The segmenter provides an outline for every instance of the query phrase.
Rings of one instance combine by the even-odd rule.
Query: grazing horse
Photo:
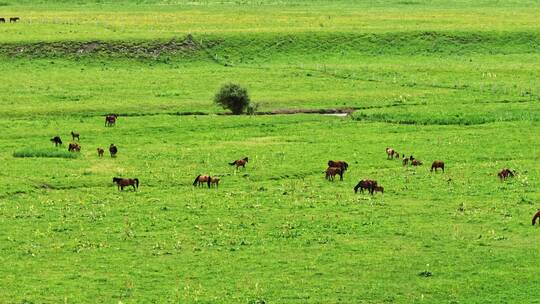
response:
[[[72,139],[74,142],[76,137],[77,141],[81,140],[80,139],[80,134],[78,133],[74,133],[72,130],[71,133]]]
[[[220,179],[219,177],[211,177],[210,180],[210,186],[215,185],[216,189],[217,189],[219,185]]]
[[[136,178],[132,179],[126,178],[113,177],[113,182],[117,184],[119,190],[124,190],[124,187],[131,186],[132,186],[134,191],[139,188],[139,180]]]
[[[104,153],[104,149],[102,148],[97,148],[98,156],[99,157],[103,157]]]
[[[400,154],[397,152],[395,152],[395,155],[394,155],[396,159],[399,159],[400,158]]]
[[[54,137],[49,140],[55,144],[55,146],[61,145],[63,144],[61,138],[58,136],[56,136]]]
[[[367,179],[368,180],[361,180],[354,188],[354,192],[357,193],[359,188],[361,193],[363,193],[364,189],[367,189],[372,196],[377,185],[377,183],[376,181]]]
[[[432,164],[430,171],[433,171],[435,168],[435,172],[437,172],[437,169],[440,168],[441,168],[444,173],[444,171],[445,165],[443,161],[434,161]]]
[[[230,166],[236,165],[236,169],[240,168],[238,167],[243,167],[245,170],[245,166],[248,161],[248,157],[245,157],[245,158],[233,161],[234,162],[229,163]]]
[[[111,144],[109,148],[109,150],[111,157],[116,157],[116,155],[118,151],[117,147],[113,144]]]
[[[387,155],[387,159],[393,159],[396,152],[395,150],[389,147],[387,147],[385,151],[386,151]]]
[[[411,161],[411,165],[414,166],[418,166],[423,164],[420,160],[416,159],[414,159]]]
[[[0,18],[0,23],[5,23],[5,21],[6,23],[5,18]]]
[[[193,186],[201,186],[205,183],[207,183],[209,189],[210,187],[211,181],[211,177],[208,175],[198,175],[193,183]]]
[[[412,161],[416,159],[412,156],[414,155],[410,155],[409,160]]]
[[[11,17],[10,19],[10,23],[13,23],[11,22],[15,23],[21,19],[18,17]]]
[[[503,168],[498,174],[498,178],[499,177],[501,181],[505,180],[509,177],[514,177],[515,174],[516,173],[511,170],[507,168]]]
[[[342,182],[343,178],[343,174],[344,172],[342,168],[336,167],[328,167],[326,171],[325,172],[325,177],[327,180],[334,181],[335,175],[339,175]]]
[[[81,148],[81,146],[79,144],[75,143],[70,143],[68,147],[68,151],[71,152],[80,152]]]
[[[105,124],[106,128],[108,125],[109,127],[114,126],[118,117],[118,115],[116,114],[110,114],[105,117]]]
[[[380,186],[376,186],[373,188],[373,192],[381,192],[381,194],[384,194],[384,187]]]
[[[331,160],[329,160],[327,164],[328,164],[329,167],[340,168],[344,172],[348,170],[348,166],[349,166],[347,162],[340,160],[335,161]]]
[[[407,166],[409,161],[409,159],[404,156],[402,160],[402,162],[403,166]]]
[[[532,222],[533,227],[536,223],[536,220],[540,218],[540,210],[533,216],[532,221]]]

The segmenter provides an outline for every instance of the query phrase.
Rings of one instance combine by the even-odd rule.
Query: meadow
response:
[[[500,303],[534,303],[537,297],[540,233],[530,219],[539,206],[540,62],[540,28],[535,20],[540,11],[537,1],[162,1],[5,1],[0,1],[0,16],[20,16],[21,23],[0,25],[0,160],[0,291],[1,303]],[[261,111],[351,109],[355,112],[345,117],[315,114],[232,116],[211,101],[220,84],[231,81],[244,85]],[[345,159],[350,165],[344,181],[326,182],[323,172],[329,159]],[[385,187],[385,194],[355,194],[352,187],[363,178],[373,178]],[[423,167],[403,167],[400,160],[386,160],[386,146],[423,160]],[[142,183],[138,191],[118,191],[112,180],[113,176],[138,177]],[[191,186],[198,174],[220,175],[222,181],[218,190]],[[70,130],[81,133],[81,154],[67,153]],[[119,149],[118,158],[97,157],[96,147],[106,148],[113,142]],[[517,170],[517,176],[503,183],[495,175],[503,166]],[[447,172],[430,173],[428,166],[436,159],[445,160]],[[104,127],[105,113],[120,113],[116,127]],[[236,171],[228,162],[249,156],[247,168]],[[65,145],[56,149],[48,139],[60,134]]]

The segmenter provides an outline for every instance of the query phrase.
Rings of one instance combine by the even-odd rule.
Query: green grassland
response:
[[[19,24],[0,24],[0,186],[0,303],[520,303],[535,303],[537,297],[540,231],[529,222],[539,206],[540,62],[540,6],[537,1],[292,1],[27,1],[1,0],[0,17],[20,16]],[[221,84],[231,81],[244,85],[261,111],[355,109],[348,117],[309,114],[232,116],[211,102]],[[351,164],[344,181],[326,182],[323,172],[329,159],[345,159]],[[385,194],[354,194],[353,186],[363,178],[377,179],[385,188]],[[423,160],[423,167],[402,167],[400,160],[386,160],[386,146]],[[113,176],[136,177],[142,182],[139,191],[118,191],[112,181]],[[191,185],[198,174],[221,176],[220,189],[195,188]],[[68,154],[69,131],[81,132],[81,153]],[[98,158],[96,149],[114,143],[120,148],[118,158]],[[505,166],[517,170],[517,177],[500,183],[496,173]],[[429,165],[438,158],[447,164],[447,172],[429,173]],[[226,163],[248,155],[247,169],[237,171]],[[117,127],[104,127],[105,113],[120,113]],[[49,139],[60,134],[65,145],[56,149]]]

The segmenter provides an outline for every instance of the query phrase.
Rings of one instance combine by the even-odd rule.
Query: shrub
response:
[[[243,113],[250,103],[250,99],[248,95],[247,90],[239,85],[231,83],[229,83],[222,86],[221,88],[216,94],[214,98],[214,102],[219,105],[226,109],[231,110],[233,114],[238,115]]]

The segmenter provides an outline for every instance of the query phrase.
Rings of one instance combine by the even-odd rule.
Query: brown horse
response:
[[[340,168],[341,168],[343,172],[347,171],[349,166],[348,163],[342,160],[336,160],[338,161],[330,160],[329,159],[328,163],[327,163],[329,167]]]
[[[430,171],[432,172],[435,168],[435,172],[437,172],[437,169],[440,168],[441,168],[444,173],[445,167],[445,165],[443,161],[434,161],[432,164]]]
[[[132,186],[134,191],[139,188],[139,180],[136,178],[132,179],[126,178],[113,177],[113,182],[117,184],[119,190],[124,190],[124,187],[131,186]]]
[[[116,157],[116,155],[118,151],[117,147],[113,144],[111,144],[109,148],[109,150],[111,157]]]
[[[396,151],[394,155],[396,159],[399,159],[400,158],[400,154],[397,152]]]
[[[407,166],[409,161],[409,159],[404,156],[402,160],[402,162],[403,166]]]
[[[78,133],[74,133],[72,130],[71,133],[72,139],[74,142],[76,137],[77,141],[81,140],[80,139],[80,134]]]
[[[238,167],[243,167],[245,170],[245,166],[248,161],[248,157],[245,157],[245,158],[233,161],[233,162],[228,164],[232,166],[235,165],[236,165],[236,169],[240,168]]]
[[[419,166],[423,164],[420,160],[416,159],[414,159],[411,161],[411,165],[414,166]]]
[[[5,21],[6,23],[5,18],[0,18],[0,23],[5,23]]]
[[[367,179],[368,180],[361,180],[354,188],[354,192],[357,193],[359,188],[361,193],[363,193],[364,189],[367,189],[372,196],[377,185],[377,183],[376,181]]]
[[[208,175],[198,175],[193,183],[193,186],[201,186],[205,183],[207,183],[208,188],[210,188],[211,181],[211,177]]]
[[[514,177],[515,174],[515,170],[514,172],[511,170],[507,168],[503,168],[498,174],[498,178],[499,177],[501,181],[505,180],[509,177]]]
[[[62,141],[60,137],[58,136],[56,136],[52,138],[49,140],[55,144],[55,146],[62,145]]]
[[[219,185],[220,179],[219,177],[211,177],[210,180],[210,186],[215,185],[216,189],[217,189]]]
[[[108,127],[114,126],[118,117],[118,115],[114,114],[110,114],[105,117],[105,126]]]
[[[15,23],[21,19],[18,17],[10,17],[10,23],[13,23],[11,22]]]
[[[533,227],[536,223],[536,220],[540,218],[540,210],[533,216],[532,221],[532,222]]]
[[[81,146],[79,144],[75,143],[70,143],[68,147],[68,151],[71,152],[80,152],[81,148]]]
[[[343,169],[338,167],[328,167],[326,171],[325,172],[325,177],[327,180],[334,181],[335,175],[339,175],[342,182],[343,178]]]
[[[396,152],[393,148],[387,147],[385,151],[386,151],[387,155],[387,159],[393,159]]]
[[[384,194],[384,187],[380,186],[376,186],[373,188],[373,192],[381,192],[379,193]]]
[[[99,157],[103,157],[104,153],[104,149],[102,148],[97,148],[98,156]]]

